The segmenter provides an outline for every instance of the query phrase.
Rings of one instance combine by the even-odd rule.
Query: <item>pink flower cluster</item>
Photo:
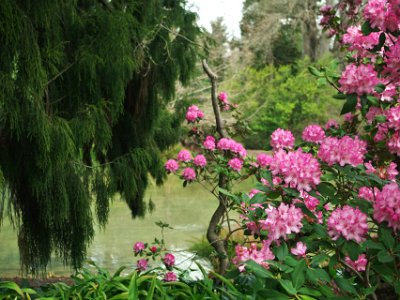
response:
[[[179,165],[177,161],[172,159],[171,159],[167,161],[164,166],[168,173],[174,173],[179,169]]]
[[[345,258],[345,262],[350,266],[357,271],[362,272],[366,270],[366,268],[368,261],[365,254],[360,254],[355,262],[350,259],[351,258],[346,256]]]
[[[397,131],[400,130],[400,108],[399,106],[395,106],[385,111],[384,114],[386,117],[386,123],[389,128],[392,128]]]
[[[333,127],[334,128],[338,128],[339,126],[339,125],[335,120],[331,119],[330,120],[329,119],[325,125],[325,129],[329,129]]]
[[[273,260],[275,257],[269,247],[269,244],[264,241],[263,246],[259,251],[256,243],[252,243],[249,248],[241,245],[236,245],[235,250],[236,256],[231,261],[237,266],[239,266],[239,270],[244,271],[243,263],[249,260],[252,260],[266,268],[270,267],[269,266],[266,260]]]
[[[230,167],[234,170],[238,172],[240,172],[243,166],[243,163],[241,159],[237,158],[235,158],[231,159],[228,163],[229,167]]]
[[[377,28],[382,31],[387,31],[385,30],[393,31],[398,30],[400,21],[399,17],[395,12],[396,7],[391,4],[395,1],[381,0],[369,0],[367,4],[364,9],[363,15],[365,19],[369,21],[371,28]]]
[[[364,171],[368,174],[375,174],[381,178],[381,179],[395,181],[397,176],[399,173],[397,170],[397,164],[393,162],[392,162],[387,166],[381,166],[376,169],[372,164],[371,162],[368,162],[363,165],[366,167],[366,171]]]
[[[188,109],[186,115],[186,120],[190,123],[192,123],[199,120],[204,118],[204,113],[195,105],[191,105]]]
[[[278,128],[271,134],[271,138],[270,143],[274,151],[285,148],[291,149],[294,145],[295,139],[293,135],[289,130],[285,130],[280,128]]]
[[[367,57],[369,53],[365,50],[369,50],[375,47],[379,42],[379,37],[380,33],[376,32],[373,32],[366,36],[361,32],[361,26],[349,26],[346,33],[342,37],[342,43],[349,45],[348,49],[351,51],[358,51],[360,56]]]
[[[400,132],[395,132],[387,141],[386,146],[387,144],[388,149],[391,153],[395,154],[398,156],[400,156]]]
[[[334,165],[332,164],[337,163],[343,166],[348,163],[353,166],[356,166],[363,163],[364,157],[367,151],[367,142],[360,140],[357,136],[353,139],[348,136],[344,136],[344,137],[340,139],[333,137],[327,137],[321,144],[320,148],[318,152],[318,157],[329,165]]]
[[[223,110],[229,110],[232,106],[228,99],[228,95],[227,92],[220,92],[218,96],[218,100],[220,101],[220,105]]]
[[[166,253],[163,259],[163,261],[166,267],[173,267],[175,264],[175,257],[174,255],[170,253]]]
[[[226,138],[222,138],[218,141],[217,146],[217,147],[219,150],[223,150],[230,151],[233,153],[238,154],[242,157],[244,158],[247,156],[247,152],[243,145],[237,142],[232,139]]]
[[[171,271],[169,271],[165,273],[163,280],[166,282],[170,282],[177,281],[177,277],[175,273]]]
[[[328,232],[333,240],[337,240],[341,235],[347,240],[353,240],[359,243],[363,242],[368,231],[367,214],[362,213],[359,209],[346,205],[341,208],[335,209],[327,220]]]
[[[398,82],[400,79],[400,75],[398,71],[400,68],[400,40],[398,39],[397,39],[394,45],[387,51],[385,53],[384,61],[386,64],[384,67],[384,71],[385,75],[387,75],[389,80],[397,83],[398,86]]]
[[[187,150],[183,149],[178,153],[177,158],[177,160],[183,162],[188,162],[192,160],[192,156],[190,152]]]
[[[148,267],[148,260],[146,259],[139,259],[137,262],[136,269],[140,271],[145,271]]]
[[[194,181],[196,178],[196,173],[194,169],[189,167],[184,169],[182,175],[185,181]]]
[[[293,188],[296,188],[300,191],[304,190],[309,191],[314,187],[320,183],[321,170],[318,161],[310,153],[303,153],[300,147],[297,151],[289,152],[288,153],[283,150],[276,152],[270,166],[273,176],[282,175],[286,184]]]
[[[207,164],[207,160],[205,156],[201,154],[200,154],[196,156],[193,161],[194,164],[199,167],[205,167]]]
[[[294,233],[298,233],[302,227],[303,214],[300,208],[295,207],[294,205],[289,205],[282,202],[277,209],[271,205],[266,209],[267,217],[265,220],[260,220],[261,228],[268,231],[268,240],[270,242],[279,240],[282,236],[285,240],[289,234]]]
[[[136,242],[133,247],[133,249],[136,255],[137,254],[138,254],[142,252],[145,248],[145,244],[142,242]]]
[[[215,142],[215,138],[212,136],[207,136],[204,142],[203,143],[203,147],[208,150],[212,150],[211,151],[215,150],[216,146]]]
[[[368,201],[373,202],[375,201],[375,198],[380,191],[376,188],[366,187],[360,187],[358,194],[358,197],[364,199]]]
[[[325,133],[323,129],[318,125],[308,125],[303,131],[302,135],[302,139],[307,142],[318,143],[322,142],[325,137]]]
[[[270,165],[273,159],[273,157],[269,155],[263,153],[259,153],[261,154],[258,154],[256,160],[258,164],[261,168],[265,168]]]
[[[377,73],[372,65],[368,64],[362,64],[358,66],[354,64],[347,65],[340,78],[339,82],[341,85],[340,89],[343,93],[350,94],[355,93],[360,96],[364,94],[369,94],[373,93],[375,87],[379,82],[377,75]]]
[[[307,246],[303,243],[301,242],[297,242],[296,247],[295,247],[290,250],[292,254],[301,257],[305,257],[306,255]]]
[[[391,183],[384,186],[381,192],[376,195],[376,200],[373,206],[374,210],[373,217],[380,223],[387,222],[389,227],[393,228],[394,232],[400,229],[400,189],[396,183]]]

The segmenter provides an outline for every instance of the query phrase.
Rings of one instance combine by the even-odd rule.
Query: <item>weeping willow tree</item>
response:
[[[36,273],[45,270],[53,252],[75,268],[79,268],[85,258],[87,246],[93,238],[95,217],[101,225],[106,225],[111,196],[119,192],[130,208],[134,217],[143,215],[146,209],[143,199],[149,172],[159,184],[165,178],[159,153],[177,140],[179,124],[177,117],[166,113],[165,104],[174,95],[176,80],[187,83],[196,61],[197,49],[193,42],[200,31],[195,24],[195,14],[186,10],[185,0],[3,0],[0,3],[0,184],[3,196],[0,202],[0,222],[7,214],[11,217],[17,229],[21,263],[24,271]],[[91,206],[96,207],[92,215]]]

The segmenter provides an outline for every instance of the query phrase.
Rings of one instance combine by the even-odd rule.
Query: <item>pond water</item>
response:
[[[132,219],[129,209],[125,203],[118,199],[114,200],[110,210],[109,221],[105,229],[100,229],[96,224],[96,234],[94,240],[88,250],[88,260],[93,260],[100,266],[113,271],[124,265],[132,267],[135,262],[132,247],[135,241],[153,242],[155,237],[161,239],[161,229],[154,223],[160,221],[170,224],[173,229],[164,229],[164,237],[168,249],[177,251],[186,249],[195,241],[202,238],[205,234],[207,226],[213,212],[218,204],[218,200],[200,185],[196,183],[183,188],[182,183],[177,177],[171,176],[163,186],[152,185],[148,188],[145,198],[147,202],[150,198],[155,205],[155,210],[142,219]],[[0,278],[19,275],[19,258],[16,233],[6,219],[0,229]],[[54,259],[48,270],[50,274],[61,275],[70,275],[72,270],[63,267],[61,262]],[[251,187],[252,182],[245,182],[236,189],[248,192]],[[182,253],[182,257],[187,257],[187,253]]]

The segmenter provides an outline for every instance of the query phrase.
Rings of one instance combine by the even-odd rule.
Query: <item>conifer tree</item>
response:
[[[36,273],[45,269],[53,252],[75,268],[80,267],[85,258],[86,248],[94,236],[92,203],[100,225],[106,225],[111,197],[118,192],[125,199],[135,217],[145,214],[144,192],[149,172],[159,184],[165,178],[159,152],[178,140],[179,120],[165,110],[165,103],[174,96],[176,80],[187,83],[196,61],[197,49],[193,41],[200,32],[195,23],[195,14],[185,10],[185,0],[1,0],[0,8],[0,182],[4,197],[0,201],[0,222],[8,209],[17,228],[21,262],[24,271]]]

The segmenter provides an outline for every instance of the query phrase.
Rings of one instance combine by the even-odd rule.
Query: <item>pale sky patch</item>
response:
[[[219,17],[223,17],[225,26],[227,27],[227,33],[231,36],[240,37],[240,22],[242,15],[243,0],[188,0],[188,8],[193,11],[197,12],[199,16],[199,25],[203,26],[209,31],[211,31],[211,27],[210,22],[213,21]]]

